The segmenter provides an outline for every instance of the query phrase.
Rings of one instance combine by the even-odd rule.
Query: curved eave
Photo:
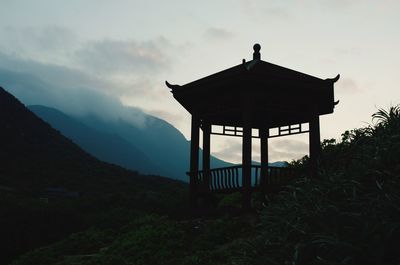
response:
[[[340,74],[337,75],[337,76],[333,78],[329,78],[325,79],[325,81],[330,82],[333,84],[337,82],[340,78]]]
[[[165,81],[166,86],[172,90],[173,92],[174,89],[178,89],[182,87],[181,86],[176,84],[171,84],[167,81]]]

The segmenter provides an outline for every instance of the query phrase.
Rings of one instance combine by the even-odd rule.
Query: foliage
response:
[[[272,264],[398,264],[400,260],[400,180],[400,109],[398,105],[388,111],[380,110],[373,115],[376,125],[344,132],[340,143],[333,140],[325,140],[322,144],[322,157],[320,165],[320,179],[302,178],[277,197],[277,203],[271,204],[263,211],[261,229],[263,233],[250,244],[258,250],[256,257],[267,260]],[[303,160],[293,163],[295,167],[304,167],[308,160]]]
[[[177,221],[164,216],[154,215],[146,215],[135,219],[117,232],[112,230],[99,230],[91,229],[82,233],[74,234],[63,240],[50,246],[33,251],[21,257],[12,264],[41,264],[45,265],[52,264],[158,264],[224,264],[230,259],[234,251],[232,242],[238,237],[246,237],[252,226],[242,218],[209,220],[194,219]]]

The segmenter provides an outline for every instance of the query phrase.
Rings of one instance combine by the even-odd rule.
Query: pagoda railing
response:
[[[203,170],[197,172],[192,172],[195,178],[196,186],[202,189],[218,192],[231,192],[236,190],[239,191],[242,189],[242,177],[243,165],[237,165],[235,166],[225,167],[210,169],[208,178],[209,180],[209,187],[207,188],[205,184],[205,174]],[[253,190],[268,190],[275,189],[284,185],[297,176],[296,172],[294,169],[286,167],[275,167],[269,166],[267,178],[265,180],[261,178],[261,166],[257,165],[251,165],[251,186]],[[190,175],[191,171],[186,174]]]

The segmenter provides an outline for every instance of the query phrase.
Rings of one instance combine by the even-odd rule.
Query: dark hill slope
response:
[[[74,232],[86,230],[90,227],[94,229],[106,228],[115,229],[128,222],[135,216],[155,212],[167,214],[183,211],[183,204],[186,200],[186,185],[180,182],[157,176],[144,176],[111,164],[102,162],[91,156],[31,112],[13,96],[0,87],[0,236],[0,244],[2,248],[0,256],[0,264],[6,264],[24,252],[41,247],[62,239]],[[54,191],[71,191],[79,196],[67,197],[57,194],[50,194],[48,188]],[[44,197],[48,200],[40,199]]]
[[[30,111],[12,95],[0,87],[0,185],[28,189],[41,189],[49,187],[62,187],[79,191],[92,190],[105,191],[117,186],[116,182],[122,182],[136,180],[135,185],[148,185],[147,188],[151,187],[155,181],[166,182],[173,182],[160,177],[141,176],[137,174],[110,164],[101,162],[87,153],[35,115]]]
[[[56,109],[38,105],[28,106],[30,110],[43,119],[51,124],[51,126],[60,131],[63,135],[67,137],[77,144],[83,149],[93,155],[98,159],[122,166],[127,169],[139,171],[141,173],[152,174],[161,174],[160,170],[150,160],[144,153],[139,150],[131,143],[122,138],[116,134],[103,132],[89,127]]]

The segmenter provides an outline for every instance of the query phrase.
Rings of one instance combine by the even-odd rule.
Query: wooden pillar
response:
[[[243,197],[243,209],[251,209],[251,164],[252,142],[252,138],[251,117],[251,113],[247,112],[243,116],[243,127],[242,150],[242,179],[243,191],[242,189]]]
[[[320,151],[321,153],[320,146],[320,129],[319,116],[317,113],[313,113],[311,117],[309,124],[309,142],[310,164],[310,171],[311,177],[317,177],[318,173],[318,165],[320,157]]]
[[[197,116],[196,115],[192,115],[191,128],[191,140],[190,163],[190,185],[189,183],[190,201],[192,207],[196,207],[197,205],[196,201],[197,199],[197,180],[199,164],[199,128],[200,122]]]
[[[260,130],[259,128],[260,144],[261,145],[260,152],[261,159],[260,163],[261,165],[260,176],[260,189],[264,192],[268,181],[268,128],[261,128]]]
[[[210,175],[210,144],[211,124],[208,122],[204,122],[204,120],[202,124],[203,134],[203,155],[202,160],[203,172],[204,188],[208,191],[209,191]]]

